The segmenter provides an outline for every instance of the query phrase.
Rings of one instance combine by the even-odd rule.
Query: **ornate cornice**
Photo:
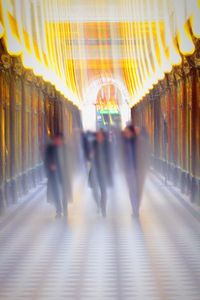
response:
[[[22,64],[20,60],[16,58],[13,58],[13,62],[12,69],[13,72],[16,77],[21,77],[23,73],[24,69]]]
[[[187,59],[185,57],[183,60],[182,66],[182,70],[184,77],[185,77],[191,74],[191,69],[192,69],[190,64],[189,64]]]
[[[0,69],[5,70],[9,70],[11,68],[12,64],[12,59],[10,55],[3,53],[2,55],[1,53],[0,60]]]
[[[174,87],[172,86],[176,86],[176,80],[174,72],[174,70],[172,70],[167,76],[168,84],[169,88]]]
[[[24,73],[24,79],[29,83],[33,82],[33,79],[34,75],[32,71],[28,70],[27,69]]]
[[[165,83],[164,85],[164,80],[160,81],[159,81],[156,87],[159,94],[160,95],[164,94],[166,90]]]
[[[176,82],[179,82],[180,80],[185,78],[184,75],[182,67],[182,66],[183,65],[174,67],[174,76],[176,80]]]

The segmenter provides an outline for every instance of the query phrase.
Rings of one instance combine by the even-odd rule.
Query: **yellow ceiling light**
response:
[[[32,53],[31,45],[31,41],[30,39],[31,37],[28,31],[28,25],[27,27],[25,23],[24,25],[21,18],[22,8],[19,2],[15,1],[16,6],[16,19],[18,26],[19,37],[21,42],[22,57],[22,61],[25,67],[26,68],[28,68],[32,69],[36,63],[36,61],[34,56]],[[28,9],[26,13],[30,12],[29,11]]]
[[[148,90],[152,88],[153,86],[154,79],[152,78],[154,77],[153,64],[150,59],[150,53],[148,47],[148,40],[147,33],[148,23],[150,22],[146,22],[144,14],[145,5],[144,0],[142,0],[141,3],[141,10],[142,24],[142,28],[144,44],[144,48],[145,62],[147,70],[146,69],[147,75],[147,86]]]
[[[138,9],[136,10],[134,10],[134,17],[136,21],[137,22],[134,22],[136,42],[137,47],[137,54],[136,58],[138,67],[141,84],[141,91],[143,91],[145,87],[146,81],[146,75],[144,63],[144,59],[142,43],[141,30],[141,18],[139,9],[140,7],[140,3],[136,0],[135,4],[137,5]]]
[[[174,7],[176,19],[176,31],[179,48],[180,52],[184,55],[190,55],[195,51],[195,47],[193,42],[189,25],[189,21],[188,23],[186,12],[187,12],[186,5],[186,1],[176,0],[174,0]]]
[[[18,25],[15,19],[14,14],[14,8],[12,2],[9,0],[5,1],[1,0],[1,6],[2,20],[5,31],[5,33],[4,37],[8,53],[11,55],[17,55],[21,54],[21,47],[18,29]]]
[[[165,36],[166,46],[169,52],[168,55],[170,63],[174,66],[180,64],[182,60],[181,61],[181,56],[179,52],[178,51],[177,45],[175,43],[171,28],[172,25],[170,24],[169,11],[168,2],[167,0],[163,0],[163,11],[165,24],[164,33],[165,31]]]
[[[156,49],[156,45],[158,47],[157,35],[158,34],[155,35],[155,31],[157,33],[156,24],[154,13],[152,10],[152,4],[151,0],[147,0],[147,10],[149,26],[149,37],[150,49],[154,67],[154,72],[155,76],[153,82],[155,84],[160,80],[164,78],[164,73],[159,64],[158,57]],[[153,21],[154,19],[154,23]]]
[[[156,22],[156,31],[155,35],[157,42],[156,40],[157,48],[157,59],[161,69],[163,73],[168,73],[171,71],[172,67],[172,66],[167,58],[166,51],[165,53],[166,44],[164,48],[163,41],[163,40],[161,36],[161,26],[164,27],[165,27],[165,23],[163,24],[160,23],[158,11],[158,3],[156,3],[156,0],[153,0],[154,5],[153,6],[154,16],[157,21]],[[162,14],[163,12],[163,4],[162,6]]]
[[[163,79],[166,73],[170,72],[173,66],[181,63],[181,54],[188,55],[193,53],[195,49],[193,41],[193,36],[200,38],[200,0],[126,0],[126,5],[122,5],[123,1],[119,0],[121,9],[115,11],[115,22],[100,20],[103,16],[108,16],[111,6],[110,1],[96,1],[91,4],[90,11],[93,15],[88,17],[85,9],[81,17],[82,21],[78,20],[78,13],[75,11],[74,0],[48,0],[38,1],[16,0],[0,0],[1,7],[0,24],[0,36],[4,38],[7,50],[12,55],[21,55],[23,64],[27,68],[32,69],[35,74],[41,76],[55,86],[57,90],[78,106],[88,97],[87,91],[92,81],[101,78],[104,85],[107,78],[118,79],[125,84],[128,94],[129,103],[137,103],[148,93],[159,80]],[[77,0],[76,8],[80,9],[81,0]],[[118,7],[118,0],[112,7]],[[101,8],[101,18],[99,15],[100,11],[96,8]],[[73,18],[77,13],[77,19]],[[114,15],[113,11],[110,16]]]
[[[189,27],[188,23],[187,22],[182,26],[180,26],[178,32],[177,36],[179,47],[180,50],[183,55],[190,55],[194,53],[195,49],[194,43],[193,43]]]
[[[192,9],[190,18],[190,22],[193,34],[196,38],[200,38],[200,1],[196,0],[192,0]]]
[[[0,23],[0,38],[3,36],[4,32],[4,28],[1,22]]]

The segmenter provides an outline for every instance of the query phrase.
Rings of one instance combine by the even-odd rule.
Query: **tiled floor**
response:
[[[150,176],[146,184],[141,210],[140,222],[131,218],[130,204],[122,176],[117,177],[115,190],[109,190],[108,215],[105,220],[96,213],[94,204],[91,197],[91,192],[82,181],[77,181],[75,188],[75,200],[70,206],[70,214],[68,222],[64,220],[55,220],[53,207],[45,201],[45,195],[43,190],[33,199],[25,204],[19,214],[13,214],[13,218],[2,220],[0,228],[0,299],[4,300],[27,299],[101,299],[169,300],[200,300],[200,220],[183,206],[168,189],[155,177]]]

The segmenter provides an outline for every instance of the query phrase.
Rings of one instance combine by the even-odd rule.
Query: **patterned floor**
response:
[[[140,221],[131,218],[130,204],[125,186],[122,177],[118,176],[115,190],[109,190],[108,215],[105,220],[96,213],[90,191],[81,180],[77,180],[75,187],[75,200],[70,206],[70,215],[68,221],[55,219],[53,207],[45,201],[44,188],[30,201],[25,201],[17,212],[13,211],[10,216],[0,220],[0,299],[4,300],[27,299],[97,299],[102,300],[106,299],[167,300],[200,300],[200,219],[198,215],[189,211],[159,179],[152,175],[147,179],[141,210]]]

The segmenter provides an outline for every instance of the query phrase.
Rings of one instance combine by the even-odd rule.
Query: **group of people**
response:
[[[133,216],[138,217],[143,187],[149,159],[150,155],[148,137],[147,132],[145,128],[139,129],[130,124],[122,132],[118,131],[112,131],[108,132],[102,129],[95,132],[83,132],[80,136],[81,152],[83,153],[83,157],[88,184],[92,191],[98,212],[101,212],[102,216],[106,218],[106,212],[108,192],[109,187],[114,188],[115,172],[122,172],[125,176],[129,193]],[[72,170],[69,165],[69,152],[64,141],[63,135],[59,133],[48,143],[45,152],[44,162],[48,181],[47,188],[47,199],[55,205],[56,211],[56,217],[59,218],[63,215],[67,217],[67,206],[72,197],[72,189],[71,185],[73,178],[71,175]]]
[[[107,187],[112,185],[112,172],[111,149],[111,145],[108,137],[105,131],[101,130],[93,134],[93,138],[91,135],[89,140],[85,137],[83,137],[84,154],[89,166],[88,179],[89,186],[92,188],[94,199],[96,203],[98,212],[101,208],[102,216],[106,216],[107,189]]]
[[[131,124],[130,124],[121,132],[109,135],[110,134],[102,129],[94,133],[88,132],[83,134],[82,141],[85,159],[88,163],[88,178],[89,184],[92,189],[95,202],[97,206],[97,210],[101,212],[104,217],[106,216],[107,190],[108,191],[108,186],[113,187],[114,178],[115,172],[123,172],[125,176],[129,193],[133,216],[138,217],[143,187],[149,163],[150,151],[147,130],[143,127],[142,129],[136,128]],[[116,168],[117,162],[120,169]]]

